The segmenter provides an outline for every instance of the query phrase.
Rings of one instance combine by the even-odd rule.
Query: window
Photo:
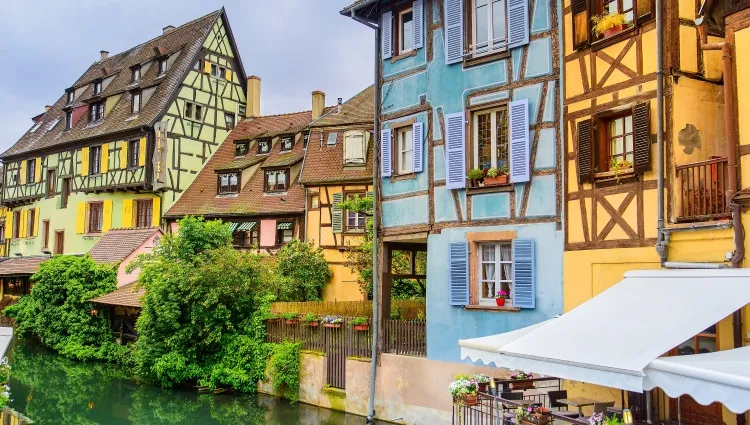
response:
[[[43,248],[47,248],[49,247],[50,225],[50,221],[48,220],[43,220],[42,224],[43,238]]]
[[[201,61],[200,59],[196,61],[193,66],[193,69],[199,71],[202,69],[202,59]]]
[[[397,43],[397,47],[396,51],[400,54],[408,52],[414,49],[414,33],[413,12],[412,7],[399,12],[397,18],[397,24],[398,32],[396,41]]]
[[[72,111],[67,111],[65,117],[65,129],[68,130],[72,129],[73,125],[73,115]]]
[[[235,194],[239,192],[239,178],[238,173],[226,173],[218,175],[218,194]]]
[[[225,112],[225,122],[226,128],[230,130],[234,129],[235,125],[235,118],[234,114],[229,113]]]
[[[292,222],[277,222],[277,227],[276,244],[279,246],[283,245],[291,241],[294,237],[294,227]]]
[[[354,131],[345,133],[344,152],[344,164],[365,164],[365,159],[366,146],[365,141],[365,133],[361,131]]]
[[[57,118],[48,125],[47,130],[48,132],[53,130],[60,121],[60,120],[61,119]]]
[[[102,91],[102,82],[100,81],[95,81],[93,84],[93,94],[95,95],[99,95]]]
[[[128,161],[127,168],[134,168],[139,167],[139,159],[140,147],[139,140],[133,140],[129,141],[128,148]]]
[[[474,155],[473,164],[473,168],[478,168],[483,170],[495,167],[507,170],[509,157],[508,152],[508,144],[509,140],[508,133],[508,112],[506,106],[498,109],[476,112],[472,114],[473,146]]]
[[[411,125],[396,131],[396,154],[397,170],[399,174],[408,174],[413,172],[413,133]]]
[[[292,150],[293,144],[293,140],[292,136],[283,136],[281,139],[281,146],[280,148],[281,152],[288,151]]]
[[[28,184],[35,183],[36,171],[36,160],[34,159],[29,159],[31,160],[27,160],[26,175],[26,183]]]
[[[20,237],[21,212],[22,211],[14,211],[13,214],[12,234],[12,238],[17,239]]]
[[[246,106],[244,105],[239,105],[238,108],[238,115],[243,118],[246,117]]]
[[[310,202],[309,209],[314,210],[319,209],[320,205],[319,204],[319,195],[317,194],[312,194],[310,197]]]
[[[3,295],[17,296],[21,296],[30,294],[31,286],[32,286],[28,277],[6,277],[2,279]]]
[[[235,147],[235,156],[243,156],[247,154],[249,150],[249,141],[237,141]]]
[[[42,124],[41,120],[36,122],[32,125],[32,127],[29,131],[30,133],[34,133]]]
[[[264,140],[259,140],[258,143],[258,154],[266,154],[270,152],[271,146],[271,141],[270,139],[266,139]]]
[[[303,148],[306,149],[309,141],[309,134],[305,134],[303,137]]]
[[[54,252],[52,252],[56,255],[60,255],[63,254],[64,250],[64,231],[55,231],[55,241]]]
[[[67,206],[71,191],[71,177],[67,177],[62,179],[61,198],[61,208],[66,208]]]
[[[612,118],[605,123],[607,143],[604,147],[608,149],[608,152],[600,152],[601,159],[599,167],[599,171],[607,171],[614,165],[628,160],[632,165],[633,161],[634,142],[633,137],[633,116],[629,113],[626,115]]]
[[[45,195],[49,198],[54,197],[55,193],[56,182],[55,169],[48,169],[47,171],[46,188],[47,194]]]
[[[507,31],[506,0],[472,0],[472,43],[471,50],[474,56],[479,56],[507,49]]]
[[[142,95],[140,91],[136,91],[138,92],[133,92],[131,96],[132,101],[131,104],[131,114],[135,115],[139,113],[141,109],[141,101]]]
[[[365,214],[353,211],[346,211],[346,229],[349,231],[364,231],[365,227],[365,222],[366,218]],[[365,197],[365,193],[360,193],[358,194],[348,194],[346,199],[352,199],[360,197]]]
[[[103,217],[103,202],[90,202],[88,205],[89,214],[88,219],[88,233],[99,233],[102,231]]]
[[[607,14],[612,15],[617,14],[621,14],[625,15],[625,20],[626,24],[634,22],[634,0],[602,0],[601,4],[601,8],[600,12],[603,14]]]
[[[202,106],[192,102],[185,102],[185,117],[192,120],[202,121],[203,114],[202,113]]]
[[[512,246],[510,242],[503,242],[501,243],[483,243],[479,245],[478,272],[478,298],[479,304],[496,305],[494,298],[498,291],[505,290],[509,295],[512,290],[512,270],[513,266],[512,257]]]
[[[67,93],[67,104],[71,104],[72,103],[75,101],[75,91],[72,89],[70,89]]]
[[[142,228],[143,227],[148,227],[152,226],[153,202],[151,199],[142,199],[138,200],[135,200],[135,220],[136,227]]]
[[[572,20],[573,44],[574,50],[588,46],[589,42],[593,42],[613,36],[637,25],[641,25],[654,18],[654,0],[595,0],[591,2],[584,0],[575,0],[571,2]],[[594,23],[590,18],[612,13],[625,14],[625,24],[619,27],[612,28],[602,34],[597,35],[593,34]],[[591,7],[589,12],[589,4]]]
[[[211,65],[211,75],[217,78],[226,78],[226,68],[213,63]]]
[[[94,146],[90,147],[89,158],[89,174],[93,175],[101,173],[101,146]]]
[[[288,184],[288,178],[289,176],[287,168],[282,170],[270,170],[265,172],[265,192],[282,192],[287,190]]]
[[[5,243],[6,239],[5,238],[5,226],[4,224],[0,224],[0,243]]]
[[[718,347],[717,340],[717,325],[713,325],[692,338],[689,339],[678,346],[675,355],[684,355],[703,354],[717,351]]]
[[[27,210],[27,216],[28,220],[27,227],[27,232],[26,237],[33,237],[35,233],[36,217],[36,210],[33,208]]]
[[[141,70],[140,66],[136,67],[131,70],[131,80],[133,83],[138,82],[141,78]]]
[[[165,57],[164,59],[160,59],[158,63],[158,76],[164,75],[166,73],[167,69],[167,60]]]
[[[104,101],[99,101],[101,102],[96,102],[91,104],[89,108],[90,112],[90,122],[94,123],[99,121],[104,118],[105,103]]]
[[[257,247],[259,244],[259,234],[260,232],[258,222],[247,222],[239,225],[239,228],[233,234],[233,245],[238,248]]]

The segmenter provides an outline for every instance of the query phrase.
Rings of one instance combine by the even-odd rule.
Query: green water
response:
[[[251,425],[262,424],[285,425],[364,425],[364,418],[299,403],[291,404],[281,399],[267,396],[199,395],[196,391],[178,390],[167,390],[136,382],[123,370],[111,365],[96,363],[80,363],[63,358],[35,344],[14,342],[7,354],[12,367],[10,384],[12,401],[10,407],[31,419],[37,425],[173,425]]]

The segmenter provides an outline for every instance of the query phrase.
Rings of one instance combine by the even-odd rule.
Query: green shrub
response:
[[[276,393],[294,402],[298,401],[299,397],[299,380],[301,367],[300,366],[300,343],[285,342],[280,344],[273,344],[272,353],[269,363],[269,374],[273,384],[273,388]]]
[[[331,279],[332,273],[321,248],[316,248],[310,243],[292,240],[280,249],[276,255],[277,272],[278,274],[277,281],[279,285],[276,298],[280,301],[318,301],[322,299],[322,291],[324,286]]]

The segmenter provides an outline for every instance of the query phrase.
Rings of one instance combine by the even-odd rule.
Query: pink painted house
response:
[[[137,280],[139,273],[137,269],[130,273],[126,273],[125,269],[138,255],[151,252],[163,234],[162,230],[158,227],[113,229],[103,235],[89,252],[90,257],[99,264],[105,264],[118,263],[118,289]]]

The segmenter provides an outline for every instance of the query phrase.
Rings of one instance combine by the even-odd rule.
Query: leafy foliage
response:
[[[292,401],[297,401],[299,398],[300,356],[300,343],[285,342],[280,344],[274,344],[273,349],[273,353],[269,362],[269,374],[273,381],[273,388],[275,392]]]
[[[316,248],[310,243],[292,240],[280,249],[276,255],[277,279],[277,300],[282,301],[317,301],[322,299],[322,291],[324,286],[331,279],[332,273],[321,248]]]
[[[21,298],[18,303],[3,310],[3,314],[13,319],[17,325],[16,333],[20,338],[38,337],[43,344],[68,357],[80,360],[120,360],[128,349],[113,343],[109,315],[103,310],[94,315],[91,310],[98,308],[88,300],[115,290],[118,273],[113,266],[97,264],[87,256],[56,256],[40,265],[39,271],[31,277],[34,284],[30,294]]]

